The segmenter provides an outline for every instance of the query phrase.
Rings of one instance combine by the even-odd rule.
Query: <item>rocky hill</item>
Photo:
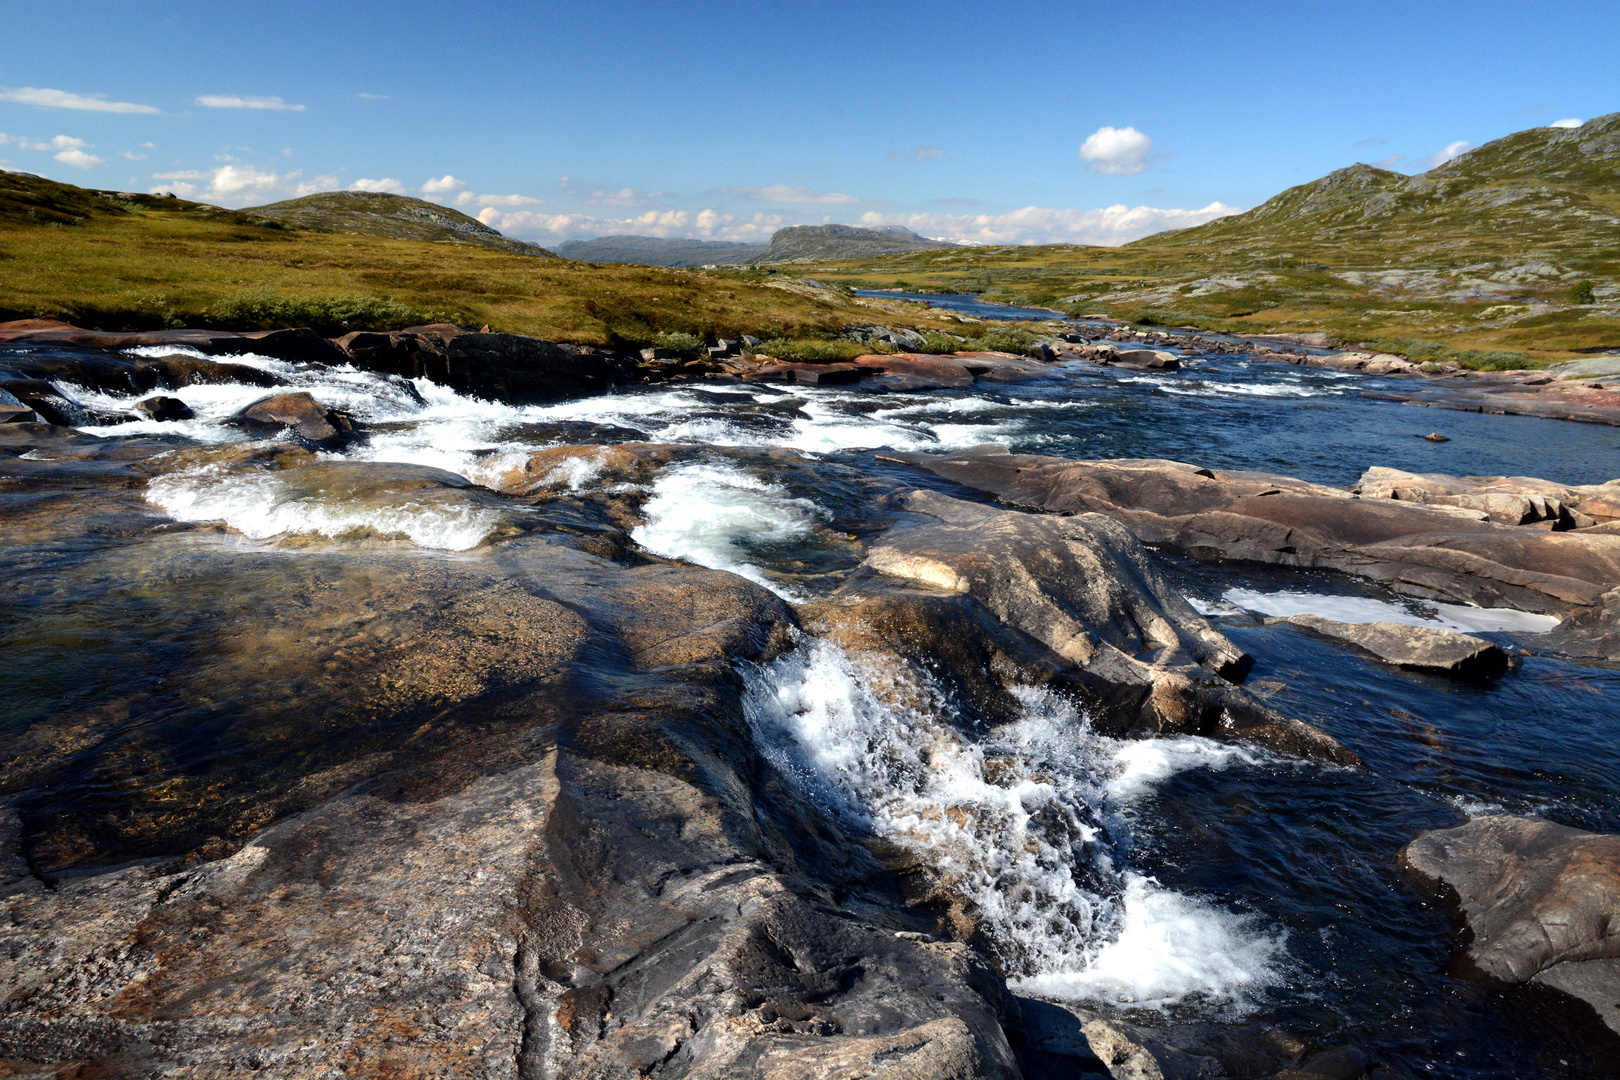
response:
[[[850,286],[972,292],[994,300],[1166,325],[1191,325],[1247,333],[1325,333],[1332,337],[1410,356],[1505,367],[1620,348],[1620,112],[1570,128],[1533,128],[1487,143],[1441,166],[1410,176],[1358,163],[1285,191],[1247,212],[1188,229],[1160,233],[1117,248],[1067,245],[964,247],[943,257],[937,252],[851,257],[842,268],[818,268],[818,278]]]
[[[559,255],[572,260],[602,263],[627,263],[656,266],[679,267],[745,264],[765,253],[767,244],[627,235],[614,235],[585,240],[568,241],[553,249]]]
[[[781,229],[774,234],[767,249],[753,261],[760,264],[856,259],[959,246],[945,241],[929,239],[903,227],[862,228],[844,225],[830,224],[815,226],[798,226]]]
[[[1392,253],[1402,258],[1442,255],[1474,261],[1485,255],[1529,261],[1562,261],[1611,252],[1620,223],[1620,113],[1613,113],[1571,129],[1533,128],[1491,142],[1414,177],[1358,163],[1282,193],[1247,213],[1136,242],[1138,246],[1161,248],[1172,245],[1194,252],[1218,247],[1229,253],[1261,251],[1322,262]]]
[[[558,257],[544,248],[509,238],[461,212],[407,196],[384,193],[342,191],[322,193],[253,208],[248,212],[253,218],[273,221],[293,228],[426,241],[446,241],[472,244],[544,258]]]

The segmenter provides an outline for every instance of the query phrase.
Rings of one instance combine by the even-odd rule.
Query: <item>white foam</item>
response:
[[[1162,1006],[1191,998],[1237,1006],[1249,992],[1275,979],[1282,938],[1210,903],[1162,889],[1154,881],[1117,868],[1129,827],[1117,803],[1145,795],[1152,783],[1179,770],[1244,760],[1243,753],[1202,740],[1175,740],[1157,756],[1137,748],[1146,744],[1099,738],[1072,705],[1045,690],[1021,689],[1024,716],[977,743],[961,734],[946,699],[920,674],[863,664],[825,641],[813,641],[767,666],[746,671],[745,711],[764,755],[808,797],[847,821],[914,852],[973,905],[981,926],[1015,985],[1029,992],[1142,1006]]]
[[[1396,603],[1368,597],[1330,595],[1288,590],[1269,593],[1234,587],[1223,594],[1223,600],[1242,609],[1280,618],[1308,614],[1347,623],[1392,622],[1417,626],[1431,626],[1466,632],[1512,631],[1526,633],[1543,633],[1556,628],[1560,621],[1557,617],[1524,612],[1506,608],[1484,608],[1467,605],[1432,603],[1422,605],[1433,613],[1415,611]]]
[[[760,544],[780,544],[807,536],[826,515],[812,500],[794,497],[782,487],[728,464],[696,462],[662,470],[654,483],[652,495],[642,508],[644,523],[631,532],[632,539],[652,553],[737,573],[793,600],[791,591],[772,581],[749,559],[748,548]]]
[[[500,516],[491,509],[465,504],[433,504],[412,500],[380,506],[356,505],[319,493],[300,492],[274,473],[228,469],[220,466],[206,466],[155,478],[149,483],[145,498],[177,520],[189,522],[219,521],[255,540],[290,534],[312,534],[338,537],[357,529],[369,529],[384,535],[404,535],[420,547],[459,551],[475,547],[500,524]]]
[[[1245,993],[1282,981],[1276,964],[1285,947],[1281,931],[1265,932],[1257,927],[1256,920],[1239,916],[1206,902],[1161,888],[1153,878],[1127,873],[1115,935],[1091,954],[1083,968],[1038,974],[1011,980],[1010,985],[1027,993],[1071,999],[1096,1000],[1144,1008],[1161,1008],[1192,997],[1237,1004]]]
[[[1261,754],[1242,746],[1220,743],[1197,735],[1118,742],[1113,751],[1116,769],[1105,785],[1108,795],[1118,801],[1129,802],[1149,794],[1155,785],[1180,772],[1196,768],[1207,768],[1218,772],[1233,764],[1260,765],[1266,760]]]

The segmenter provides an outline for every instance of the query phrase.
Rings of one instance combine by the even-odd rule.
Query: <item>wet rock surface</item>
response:
[[[1017,1069],[1000,1027],[1001,981],[963,944],[924,942],[873,858],[770,777],[747,736],[733,663],[768,658],[790,643],[795,618],[779,599],[730,573],[591,555],[569,505],[552,524],[452,561],[369,541],[249,550],[218,530],[165,528],[129,477],[173,475],[170,448],[14,424],[9,447],[49,448],[51,461],[12,458],[11,478],[78,484],[73,496],[47,503],[8,483],[9,569],[37,568],[8,616],[35,636],[33,678],[60,683],[53,710],[14,718],[3,747],[5,962],[0,968],[0,1057],[31,1069],[90,1068],[108,1075],[355,1075],[632,1076],[663,1068],[689,1075],[813,1077],[883,1059],[927,1076],[1014,1077]],[[102,549],[94,563],[60,560],[96,508],[115,527],[87,539]],[[284,475],[331,467],[276,450],[196,452],[252,468],[263,454],[290,455]],[[84,574],[118,583],[90,618]],[[349,483],[387,466],[353,463]]]
[[[946,455],[884,454],[882,459],[905,463],[993,495],[1006,504],[1063,514],[1100,513],[1125,525],[1140,541],[1202,557],[1340,570],[1378,581],[1410,595],[1573,616],[1551,641],[1606,657],[1620,656],[1620,627],[1614,622],[1614,590],[1620,587],[1620,536],[1507,527],[1457,514],[1457,507],[1435,507],[1394,499],[1357,497],[1344,490],[1267,473],[1209,470],[1181,462],[1148,460],[1078,461],[1009,453],[1002,447],[982,447]]]
[[[919,519],[887,531],[871,544],[863,569],[809,616],[822,632],[850,648],[892,650],[910,659],[939,662],[968,698],[1003,720],[1011,711],[1008,684],[1054,682],[1078,692],[1090,705],[1100,731],[1123,734],[1186,733],[1246,738],[1286,752],[1350,763],[1355,758],[1326,735],[1276,714],[1236,686],[1253,661],[1214,629],[1159,577],[1130,533],[1099,514],[1059,519],[981,506],[920,490],[904,498],[903,506]]]
[[[459,391],[507,401],[544,400],[565,393],[605,389],[630,378],[636,365],[630,358],[608,351],[510,334],[468,331],[449,324],[433,324],[389,333],[357,332],[344,335],[332,343],[346,361],[366,370],[396,375],[408,379],[426,377]]]
[[[269,396],[249,405],[232,418],[232,422],[249,434],[261,438],[289,434],[305,444],[324,449],[338,448],[353,440],[356,434],[352,419],[345,414],[326,407],[306,391]]]
[[[1402,852],[1403,862],[1419,879],[1456,900],[1468,931],[1456,960],[1457,973],[1510,985],[1533,984],[1557,990],[1586,1002],[1614,1034],[1620,1037],[1620,837],[1586,832],[1539,820],[1500,815],[1478,818],[1462,826],[1423,834]]]
[[[1479,678],[1502,674],[1509,669],[1510,658],[1499,645],[1481,638],[1433,627],[1415,626],[1393,622],[1347,623],[1312,615],[1297,615],[1280,620],[1334,640],[1346,643],[1388,663],[1403,667],[1465,677]]]

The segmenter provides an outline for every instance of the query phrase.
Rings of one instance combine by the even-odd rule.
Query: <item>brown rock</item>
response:
[[[231,422],[256,437],[273,437],[288,431],[307,444],[329,449],[341,447],[354,439],[356,431],[348,415],[327,408],[307,392],[300,391],[269,396],[250,404],[232,417]]]
[[[1484,639],[1439,628],[1384,622],[1350,624],[1312,615],[1300,615],[1281,620],[1331,639],[1349,644],[1385,662],[1399,666],[1465,677],[1487,677],[1501,674],[1509,668],[1509,657],[1500,647]]]
[[[1563,991],[1589,1003],[1609,1028],[1620,1035],[1620,836],[1590,833],[1543,821],[1505,816],[1488,816],[1458,827],[1424,833],[1404,849],[1402,859],[1412,872],[1435,889],[1444,886],[1459,904],[1472,936],[1456,961],[1460,973],[1508,984],[1532,982]]]
[[[1091,705],[1098,729],[1111,734],[1189,733],[1247,738],[1288,752],[1349,763],[1356,758],[1326,735],[1272,711],[1234,685],[1253,661],[1212,627],[1159,578],[1142,549],[1124,529],[1097,515],[1056,518],[998,510],[919,490],[904,498],[906,508],[923,520],[893,527],[872,544],[863,569],[824,604],[806,608],[804,616],[818,631],[854,651],[886,650],[940,672],[967,702],[999,721],[1017,711],[1010,689],[1018,683],[1050,683],[1071,688]]]
[[[1620,587],[1620,536],[1589,532],[1554,532],[1501,526],[1457,515],[1461,507],[1434,507],[1406,500],[1355,497],[1343,490],[1264,473],[1214,471],[1183,463],[1150,459],[1082,462],[1011,453],[991,445],[944,455],[885,453],[881,459],[907,463],[994,495],[1006,504],[1061,513],[1101,513],[1124,524],[1139,540],[1204,557],[1246,560],[1297,567],[1337,569],[1384,582],[1396,590],[1421,597],[1573,615],[1585,629],[1581,638],[1559,639],[1589,655],[1620,657],[1620,625],[1604,597]]]
[[[161,421],[170,421],[190,419],[194,417],[194,412],[179,398],[162,395],[156,395],[134,402],[133,410],[151,419]]]

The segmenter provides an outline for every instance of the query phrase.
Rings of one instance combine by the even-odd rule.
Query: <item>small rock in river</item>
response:
[[[150,419],[160,421],[170,421],[192,419],[194,415],[193,411],[179,398],[163,395],[155,395],[136,402],[132,407],[134,411]]]
[[[1449,437],[1437,432],[1432,432],[1421,437],[1430,442],[1435,443],[1442,443],[1451,441]]]

